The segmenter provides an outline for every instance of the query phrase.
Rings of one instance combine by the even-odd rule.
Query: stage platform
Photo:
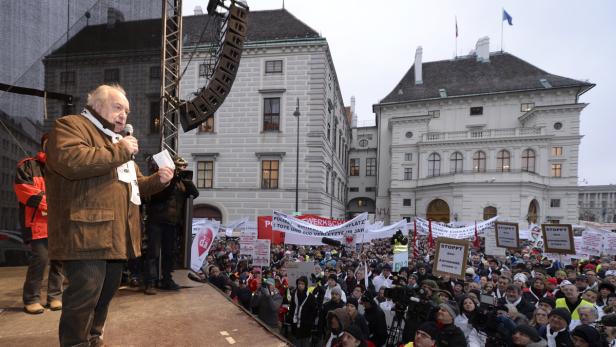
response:
[[[225,298],[219,291],[209,285],[192,281],[186,277],[187,271],[178,270],[174,272],[174,280],[184,288],[177,292],[167,292],[159,291],[157,295],[147,296],[135,288],[121,288],[114,298],[111,304],[104,335],[104,343],[110,346],[285,346],[289,343],[281,337],[265,328],[250,315]],[[23,312],[21,293],[27,267],[0,267],[0,346],[19,346],[38,347],[59,346],[58,337],[58,325],[60,313],[47,310],[42,315],[30,315]]]

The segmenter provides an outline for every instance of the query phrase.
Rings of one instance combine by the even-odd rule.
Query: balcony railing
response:
[[[472,139],[500,138],[505,137],[539,136],[544,134],[542,128],[506,128],[504,129],[473,129],[465,131],[445,132],[431,132],[422,135],[422,141],[429,142],[440,141]]]

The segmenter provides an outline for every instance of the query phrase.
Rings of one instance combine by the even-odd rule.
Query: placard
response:
[[[497,247],[496,242],[496,237],[494,229],[489,229],[484,231],[485,241],[485,254],[494,256],[499,257],[506,257],[506,248]]]
[[[311,262],[287,262],[285,266],[286,266],[287,271],[288,285],[295,288],[297,279],[302,276],[306,276],[308,280],[309,285],[311,276],[314,270],[314,264]]]
[[[448,238],[443,238],[441,237],[436,240],[436,253],[433,268],[433,274],[438,275],[447,275],[459,278],[464,278],[465,274],[469,249],[469,245],[468,241]]]
[[[252,265],[257,266],[270,267],[270,250],[271,240],[263,240],[259,239],[255,241],[254,254]]]
[[[549,253],[572,254],[576,254],[572,225],[570,224],[542,224],[541,227],[543,238],[545,252]]]
[[[394,264],[393,268],[393,272],[399,272],[402,267],[408,267],[408,257],[409,253],[410,252],[407,251],[403,252],[394,253],[393,260]]]
[[[254,247],[255,249],[255,243],[257,239],[257,230],[253,228],[248,228],[244,227],[240,232],[240,237],[239,241],[240,249],[240,255],[247,255],[253,257],[255,256]]]
[[[495,222],[496,241],[496,245],[499,247],[514,249],[519,248],[519,227],[518,223],[499,222]]]

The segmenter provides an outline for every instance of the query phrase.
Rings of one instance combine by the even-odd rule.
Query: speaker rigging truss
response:
[[[196,128],[210,117],[214,117],[215,112],[222,104],[230,91],[236,76],[239,66],[241,55],[247,32],[248,7],[244,1],[236,0],[230,0],[228,7],[223,0],[210,0],[207,7],[209,15],[223,16],[220,32],[217,41],[214,68],[208,76],[208,81],[206,86],[200,90],[194,98],[180,103],[179,108],[181,126],[185,132]],[[223,9],[224,13],[217,12],[218,9]]]

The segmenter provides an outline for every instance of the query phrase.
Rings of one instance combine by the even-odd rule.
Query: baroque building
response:
[[[600,223],[616,223],[616,185],[611,184],[609,185],[594,185],[580,186],[579,193],[579,219],[581,220]]]
[[[578,217],[578,189],[577,182],[579,145],[582,137],[579,129],[581,112],[587,104],[580,102],[580,96],[595,85],[590,83],[551,74],[509,53],[489,51],[489,38],[478,40],[474,54],[453,59],[423,63],[421,46],[417,49],[413,66],[386,97],[373,106],[377,124],[377,169],[376,219],[391,222],[404,218],[418,216],[444,222],[483,220],[499,214],[503,221],[519,222],[523,225],[551,222],[574,223]]]

